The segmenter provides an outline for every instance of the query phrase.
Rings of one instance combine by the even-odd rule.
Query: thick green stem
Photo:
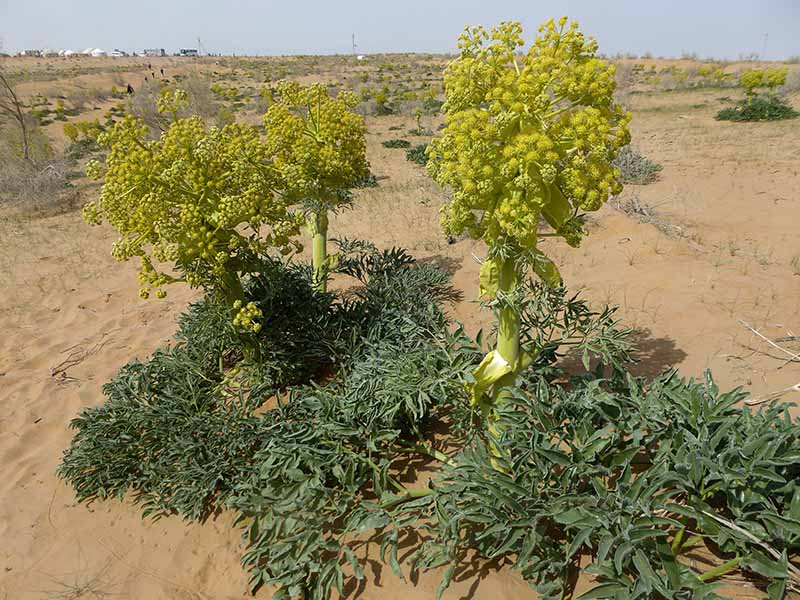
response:
[[[313,263],[315,278],[315,286],[321,292],[327,291],[327,241],[328,221],[327,212],[323,209],[318,209],[309,219],[309,225],[313,238]]]
[[[403,494],[392,497],[385,500],[380,504],[380,507],[386,509],[393,507],[404,502],[420,498],[434,494],[434,490],[427,488],[426,489],[414,490],[409,490]]]
[[[243,302],[245,298],[243,287],[237,272],[235,270],[226,272],[222,279],[223,287],[223,292],[227,298],[229,304],[232,306],[235,301],[238,300]]]
[[[682,544],[686,531],[686,526],[685,526],[679,530],[675,536],[671,545],[671,549],[674,555],[678,555],[681,549]]]
[[[738,569],[741,561],[743,557],[736,557],[700,575],[698,578],[702,583],[725,575]]]
[[[499,434],[495,426],[497,409],[506,401],[510,394],[510,388],[515,387],[520,349],[520,321],[518,313],[512,308],[506,306],[498,310],[498,329],[496,351],[511,367],[512,371],[497,380],[494,386],[493,393],[492,409],[489,418],[489,429],[492,434]],[[506,259],[502,264],[499,275],[498,286],[498,294],[507,295],[513,292],[517,284],[517,276],[515,262],[511,259]]]

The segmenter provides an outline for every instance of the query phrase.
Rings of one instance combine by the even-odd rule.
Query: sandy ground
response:
[[[70,439],[69,421],[84,407],[102,403],[101,386],[128,360],[145,357],[173,334],[176,317],[197,293],[174,287],[166,300],[140,301],[137,296],[134,264],[116,264],[109,255],[113,231],[85,226],[76,212],[30,220],[10,210],[0,212],[0,407],[0,600],[55,598],[233,599],[247,597],[246,575],[239,566],[239,534],[229,513],[202,524],[187,524],[176,518],[145,522],[130,502],[109,501],[86,506],[76,504],[71,490],[53,474]],[[747,323],[771,338],[800,334],[800,139],[797,122],[742,124],[714,122],[719,97],[731,93],[714,90],[632,95],[634,141],[647,156],[665,165],[659,181],[649,186],[628,186],[620,202],[637,197],[662,228],[607,206],[593,217],[590,235],[578,251],[555,245],[552,250],[571,289],[582,289],[593,305],[618,304],[624,323],[636,328],[641,354],[638,372],[651,375],[673,366],[694,377],[711,368],[721,388],[742,386],[759,396],[800,382],[800,366],[755,336],[741,322]],[[381,186],[359,192],[357,207],[338,216],[331,225],[333,235],[364,237],[382,245],[403,245],[420,257],[433,257],[454,270],[455,285],[464,291],[464,301],[453,307],[453,314],[473,331],[491,320],[475,304],[481,244],[465,240],[450,246],[438,228],[438,211],[443,193],[397,150],[382,148],[380,142],[393,136],[416,140],[389,126],[413,127],[409,117],[369,118],[369,157]],[[508,569],[487,564],[460,574],[445,597],[507,600],[535,597],[526,584]],[[362,599],[432,599],[439,573],[424,574],[417,583],[402,583],[386,568],[372,571]],[[756,590],[743,583],[725,590],[737,598],[761,598]],[[786,394],[786,401],[800,400],[800,394]],[[269,599],[268,589],[256,596]]]

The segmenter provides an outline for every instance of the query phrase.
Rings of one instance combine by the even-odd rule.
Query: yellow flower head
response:
[[[104,179],[99,199],[83,208],[87,222],[98,223],[105,219],[119,231],[120,237],[114,246],[113,255],[121,261],[140,256],[140,284],[146,296],[150,290],[181,279],[195,286],[217,289],[229,294],[237,287],[238,273],[247,272],[250,258],[272,247],[282,252],[294,246],[293,236],[299,233],[303,215],[293,214],[278,190],[279,179],[270,166],[270,156],[255,127],[234,123],[223,128],[207,128],[199,117],[176,119],[157,140],[150,139],[148,127],[134,117],[127,116],[100,137],[99,142],[109,149],[103,173],[99,164],[91,163],[86,167],[90,175]],[[155,264],[171,262],[183,276],[178,278],[160,271]]]
[[[765,74],[763,70],[757,69],[751,69],[742,72],[740,76],[740,83],[745,90],[746,94],[751,95],[754,93],[755,89],[765,84],[764,80]]]
[[[613,102],[615,67],[596,57],[597,43],[581,33],[576,22],[568,25],[566,16],[557,22],[551,20],[540,26],[539,33],[529,50],[523,53],[522,26],[517,22],[503,22],[489,32],[482,27],[467,28],[459,40],[460,55],[445,71],[446,125],[441,136],[430,144],[428,172],[441,184],[452,187],[453,198],[443,211],[442,219],[445,230],[454,236],[466,231],[474,237],[483,239],[491,246],[510,244],[522,248],[532,248],[536,244],[541,216],[571,244],[578,245],[582,232],[577,213],[598,209],[613,194],[620,193],[619,175],[611,165],[620,148],[629,142],[629,115]]]
[[[277,98],[264,117],[266,149],[274,159],[274,165],[281,178],[282,192],[290,203],[321,202],[328,208],[335,208],[343,199],[342,193],[369,174],[369,164],[366,158],[365,125],[363,118],[352,112],[360,100],[350,91],[343,91],[332,98],[323,84],[314,84],[305,88],[296,82],[282,81],[277,84]]]

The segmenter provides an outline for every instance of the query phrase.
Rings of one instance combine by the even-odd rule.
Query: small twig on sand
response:
[[[93,346],[88,348],[83,347],[82,344],[77,344],[66,349],[62,354],[69,352],[66,358],[60,363],[50,369],[50,374],[53,378],[60,374],[64,379],[74,379],[66,377],[66,370],[81,363],[87,358],[102,349],[110,340],[105,337],[117,329],[105,332],[101,335],[101,341],[97,343]]]
[[[781,368],[790,362],[800,362],[800,355],[795,354],[784,348],[762,334],[753,327],[739,318],[739,322],[753,333],[776,349],[789,356],[790,358],[777,368]]]
[[[794,385],[768,394],[759,398],[746,399],[745,404],[752,406],[757,405],[777,399],[789,392],[795,391],[800,392],[800,382]]]

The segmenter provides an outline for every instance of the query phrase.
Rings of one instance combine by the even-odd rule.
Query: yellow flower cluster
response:
[[[271,105],[264,117],[266,133],[264,143],[266,152],[272,157],[274,167],[280,175],[282,193],[291,204],[312,202],[321,203],[323,208],[335,208],[342,200],[341,192],[350,188],[358,181],[369,175],[369,164],[366,159],[365,136],[365,124],[363,118],[350,110],[358,105],[358,98],[350,91],[341,91],[335,98],[329,95],[325,86],[319,83],[304,87],[296,82],[280,81],[277,86],[276,102]]]
[[[748,96],[754,95],[757,87],[767,87],[774,93],[775,89],[780,86],[785,84],[788,71],[787,67],[775,67],[777,68],[759,69],[752,69],[743,71],[740,75],[740,83]]]
[[[579,212],[598,210],[610,195],[621,192],[620,173],[611,165],[620,148],[629,143],[629,114],[613,102],[615,67],[596,57],[597,43],[580,32],[576,23],[568,25],[566,16],[556,23],[552,19],[539,28],[539,34],[526,54],[518,51],[524,44],[519,22],[504,22],[488,32],[482,27],[467,28],[459,39],[460,55],[445,71],[446,125],[441,136],[430,144],[428,171],[440,184],[452,187],[453,197],[442,213],[443,226],[448,233],[456,236],[464,231],[493,245],[533,248],[536,244],[541,216],[573,246],[580,242],[582,231]]]
[[[256,321],[264,315],[254,302],[250,302],[244,306],[241,300],[236,300],[232,306],[236,312],[233,319],[234,326],[257,333],[262,329],[262,324]]]
[[[286,253],[298,247],[294,239],[302,223],[302,215],[294,213],[278,191],[280,177],[270,165],[271,159],[255,127],[239,124],[207,129],[199,117],[176,119],[157,140],[150,139],[148,127],[133,117],[127,116],[99,137],[99,142],[109,150],[105,163],[105,173],[97,161],[88,163],[87,174],[104,182],[99,199],[84,207],[84,218],[91,223],[98,223],[105,219],[118,230],[121,237],[114,245],[113,254],[120,262],[135,256],[141,257],[140,285],[144,298],[167,283],[183,279],[194,286],[209,287],[230,295],[240,288],[238,273],[247,272],[249,259],[271,247]],[[179,279],[160,272],[153,266],[157,263],[172,262],[184,276]],[[165,110],[176,109],[182,98],[173,94],[165,100]]]
[[[784,67],[777,67],[775,68],[770,68],[765,71],[765,82],[767,86],[773,93],[776,88],[785,84],[788,73],[788,68]]]
[[[170,113],[177,118],[178,113],[189,106],[189,98],[187,92],[181,89],[176,89],[165,87],[161,89],[160,95],[156,102],[158,112],[161,114]]]

